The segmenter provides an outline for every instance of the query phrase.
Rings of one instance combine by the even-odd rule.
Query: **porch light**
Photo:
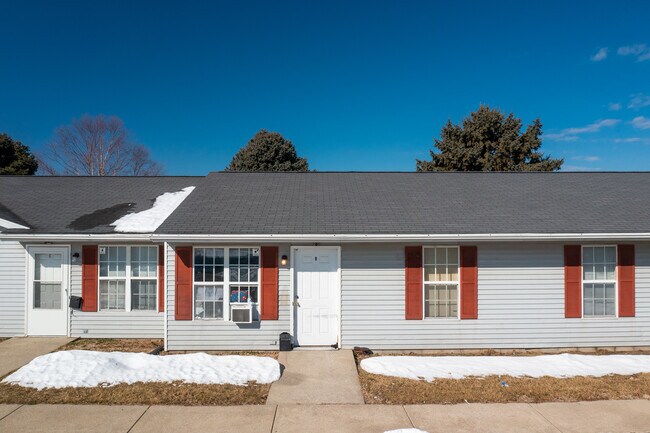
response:
[[[281,258],[281,264],[282,266],[286,266],[288,262],[288,259],[286,255],[283,255]]]

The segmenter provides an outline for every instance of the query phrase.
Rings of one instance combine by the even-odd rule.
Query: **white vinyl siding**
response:
[[[613,346],[633,346],[650,345],[650,243],[636,243],[636,317],[624,318],[606,317],[595,320],[572,320],[564,318],[564,265],[563,244],[554,242],[514,242],[510,243],[474,243],[478,248],[478,320],[405,320],[404,244],[366,244],[342,245],[342,347],[366,346],[375,349],[534,348]]]
[[[18,242],[0,240],[0,336],[5,337],[20,336],[25,335],[26,282],[26,252],[24,247]]]
[[[280,332],[290,332],[290,273],[289,266],[279,266],[279,320],[267,320],[257,321],[250,324],[238,324],[225,320],[194,320],[178,321],[174,320],[175,308],[175,255],[174,244],[170,244],[167,250],[167,278],[166,282],[167,292],[167,338],[168,350],[277,350]],[[284,244],[279,246],[279,256],[289,255],[290,245]],[[258,308],[254,305],[254,318],[259,314]],[[250,283],[244,283],[242,287],[250,287]],[[227,245],[210,247],[228,248]],[[251,245],[250,248],[258,248],[260,245]]]
[[[71,317],[70,332],[72,337],[93,338],[163,338],[164,332],[164,313],[158,313],[157,308],[153,311],[108,311],[84,312],[77,310],[72,310]],[[79,253],[79,257],[71,263],[71,295],[81,296],[81,244],[73,244],[71,253]]]

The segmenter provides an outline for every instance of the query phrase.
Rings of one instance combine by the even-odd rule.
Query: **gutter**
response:
[[[428,242],[433,241],[456,242],[505,241],[552,241],[627,240],[650,240],[650,233],[514,233],[492,234],[250,234],[234,235],[194,234],[187,235],[177,234],[124,234],[120,233],[108,234],[28,234],[0,233],[0,239],[23,241],[43,241],[47,242],[66,241],[149,241],[158,243],[165,242],[258,242],[262,241],[271,242],[335,242],[339,243],[352,242]]]

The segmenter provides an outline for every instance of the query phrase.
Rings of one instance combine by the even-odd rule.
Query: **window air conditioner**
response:
[[[240,303],[238,304],[231,304],[230,318],[232,322],[237,323],[252,323],[252,318],[253,314],[252,309],[252,304],[248,303]]]

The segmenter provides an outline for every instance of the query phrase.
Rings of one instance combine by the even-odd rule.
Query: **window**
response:
[[[459,273],[459,251],[457,247],[425,247],[424,250],[424,313],[425,317],[431,318],[458,317]]]
[[[157,306],[157,277],[158,255],[158,247],[151,246],[145,247],[131,247],[131,309],[136,310],[156,310]]]
[[[229,305],[233,303],[259,303],[259,269],[260,263],[259,248],[224,248],[196,247],[194,253],[194,319],[222,319],[227,318]]]
[[[197,319],[212,319],[224,317],[224,280],[225,258],[223,248],[194,248],[194,317]]]
[[[583,249],[583,317],[594,317],[615,316],[616,306],[616,246],[585,246]]]
[[[132,247],[124,246],[99,246],[99,310],[129,311],[133,310],[146,311],[157,311],[157,298],[158,246],[136,246]]]

